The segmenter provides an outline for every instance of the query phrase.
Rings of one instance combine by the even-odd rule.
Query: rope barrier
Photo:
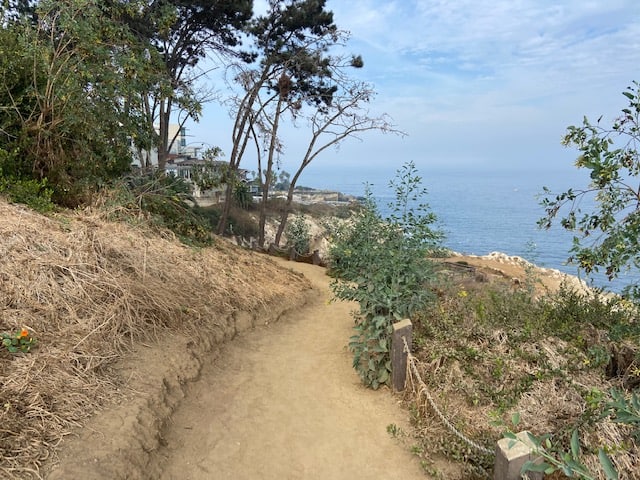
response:
[[[473,448],[487,455],[495,455],[495,452],[480,445],[467,437],[462,433],[445,417],[436,404],[429,392],[427,386],[421,377],[417,368],[417,359],[411,353],[405,337],[403,335],[404,348],[404,352],[407,353],[407,366],[408,376],[411,380],[414,393],[416,393],[414,379],[418,384],[419,388],[417,392],[418,396],[423,395],[431,407],[433,411],[447,428],[460,439]]]

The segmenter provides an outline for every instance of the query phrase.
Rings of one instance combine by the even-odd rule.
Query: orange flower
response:
[[[21,330],[20,335],[19,333],[19,338],[24,338],[29,337],[29,333],[27,329],[23,327]]]

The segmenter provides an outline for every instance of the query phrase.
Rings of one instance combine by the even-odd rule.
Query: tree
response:
[[[252,140],[256,148],[259,173],[266,172],[261,182],[263,199],[260,216],[260,229],[259,244],[264,244],[265,207],[274,167],[282,147],[278,135],[281,120],[285,112],[294,112],[306,101],[327,102],[334,91],[322,80],[331,74],[323,54],[335,42],[337,29],[331,12],[325,10],[325,0],[270,0],[268,13],[254,20],[249,30],[254,42],[256,62],[252,67],[237,63],[232,66],[234,72],[233,79],[243,92],[233,100],[232,109],[235,119],[232,135],[232,149],[229,162],[231,171],[237,171],[248,145]],[[218,226],[218,234],[224,233],[232,198],[229,188]]]
[[[35,12],[35,5],[36,1],[32,0],[4,0],[0,7],[0,18],[7,22],[11,22],[30,18],[34,24],[36,19]]]
[[[346,62],[343,58],[332,62],[333,70],[340,75],[334,75],[336,91],[333,95],[331,103],[320,108],[314,108],[308,119],[311,135],[307,149],[300,163],[289,184],[287,198],[280,220],[274,243],[279,245],[287,224],[297,182],[306,167],[323,152],[330,147],[338,147],[346,138],[357,138],[359,133],[374,130],[384,133],[401,133],[393,127],[386,115],[378,116],[371,116],[365,107],[374,94],[372,87],[367,83],[349,80],[344,74],[344,69],[348,66],[352,66],[354,62],[362,62],[357,58]]]
[[[569,261],[576,264],[588,274],[603,269],[609,279],[614,279],[623,271],[640,267],[640,156],[638,150],[640,139],[640,84],[636,81],[622,94],[628,99],[628,105],[610,127],[601,125],[601,116],[594,125],[585,117],[581,126],[569,126],[563,141],[564,146],[575,146],[580,153],[575,163],[577,168],[589,170],[591,182],[585,189],[570,189],[555,196],[548,188],[543,189],[545,196],[542,201],[546,214],[538,223],[548,229],[557,218],[564,229],[575,233]],[[640,287],[636,283],[625,287],[625,294],[640,300]]]
[[[48,179],[54,190],[55,200],[74,206],[93,187],[128,170],[131,162],[130,138],[141,129],[138,116],[124,101],[137,86],[124,73],[143,64],[143,59],[129,47],[131,40],[130,30],[111,16],[115,12],[107,9],[100,2],[89,0],[49,0],[38,3],[35,25],[28,16],[1,29],[2,40],[0,100],[0,146],[4,152],[0,158],[1,174],[16,179]]]
[[[157,114],[159,123],[158,166],[160,170],[164,170],[168,152],[176,138],[169,138],[169,127],[171,115],[176,106],[185,113],[180,122],[181,127],[188,118],[196,118],[200,112],[202,96],[197,97],[194,87],[201,74],[197,74],[194,69],[209,53],[226,54],[233,54],[232,47],[238,46],[240,32],[252,14],[252,0],[156,0],[150,4],[148,17],[152,18],[157,26],[156,32],[152,34],[151,42],[160,54],[164,70],[164,78],[154,91],[149,93],[154,97],[150,110],[152,118]]]
[[[202,163],[194,165],[191,172],[191,180],[202,190],[206,190],[218,187],[227,181],[227,176],[228,167],[220,160],[224,155],[222,151],[219,147],[215,146],[206,149],[202,156]]]
[[[283,170],[278,173],[275,185],[274,184],[274,189],[279,190],[283,190],[285,191],[289,189],[291,182],[291,176],[289,172]]]

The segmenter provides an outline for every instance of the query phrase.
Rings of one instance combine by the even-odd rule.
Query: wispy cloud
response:
[[[536,167],[543,168],[565,161],[569,169],[575,152],[566,151],[559,143],[567,125],[581,122],[583,116],[613,118],[626,104],[620,92],[634,80],[640,80],[640,0],[327,0],[327,6],[334,12],[337,25],[353,33],[348,48],[363,55],[366,67],[358,74],[374,85],[379,94],[371,106],[372,113],[387,112],[409,136],[403,139],[390,136],[366,135],[363,142],[347,141],[338,152],[329,151],[317,162],[328,170],[366,162],[367,169],[381,167],[393,172],[400,161],[413,160],[427,168],[433,164]],[[199,140],[220,144],[227,152],[231,126],[226,114],[218,106],[206,111],[202,123],[193,127],[192,132]],[[305,136],[297,131],[288,142],[283,168],[291,170],[295,167],[295,143]],[[266,8],[266,0],[256,3],[258,10]],[[287,165],[289,154],[293,166]]]
[[[364,53],[365,67],[364,72],[380,92],[375,106],[383,108],[415,137],[405,145],[409,152],[433,152],[447,162],[448,151],[456,151],[455,157],[464,156],[506,162],[514,150],[531,150],[531,156],[546,157],[561,149],[559,139],[568,123],[580,121],[583,114],[616,114],[621,105],[620,92],[634,79],[640,79],[640,2],[633,0],[590,1],[586,0],[547,1],[543,0],[391,0],[328,0],[328,6],[334,11],[337,24],[352,33],[351,47]],[[464,142],[469,143],[469,149],[464,153]]]
[[[387,66],[394,68],[396,63],[414,62],[413,68],[420,67],[426,71],[444,69],[487,72],[504,74],[516,69],[584,70],[604,63],[624,63],[628,69],[640,56],[638,45],[640,3],[634,0],[605,2],[572,1],[562,3],[533,0],[499,0],[484,3],[472,0],[395,1],[360,0],[347,2],[329,2],[329,6],[335,10],[337,22],[352,32],[354,40],[368,46],[371,54],[397,58],[395,63]]]

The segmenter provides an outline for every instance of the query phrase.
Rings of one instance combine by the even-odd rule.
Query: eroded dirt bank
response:
[[[191,350],[187,339],[174,336],[166,338],[160,348],[144,348],[140,350],[138,362],[129,372],[132,388],[126,392],[120,405],[92,419],[79,437],[67,442],[60,453],[60,463],[45,475],[46,480],[81,479],[88,480],[141,479],[185,480],[212,479],[381,479],[386,478],[425,479],[417,458],[387,432],[387,425],[394,424],[408,430],[405,420],[408,414],[388,390],[374,392],[363,387],[351,365],[351,355],[346,348],[353,321],[350,314],[354,304],[330,303],[329,279],[323,268],[277,260],[283,267],[304,273],[314,287],[305,295],[306,303],[297,298],[287,299],[256,315],[227,319],[229,342],[203,353]]]
[[[351,365],[351,357],[345,346],[353,325],[349,313],[353,306],[345,303],[329,303],[328,280],[322,268],[290,263],[290,267],[303,272],[313,283],[319,296],[303,309],[286,316],[276,324],[260,327],[224,347],[217,359],[204,367],[200,380],[188,386],[186,398],[172,418],[170,428],[163,433],[164,445],[153,457],[153,474],[164,480],[201,479],[344,479],[425,478],[417,460],[388,434],[386,428],[390,423],[401,424],[406,414],[387,391],[374,392],[363,387]]]

